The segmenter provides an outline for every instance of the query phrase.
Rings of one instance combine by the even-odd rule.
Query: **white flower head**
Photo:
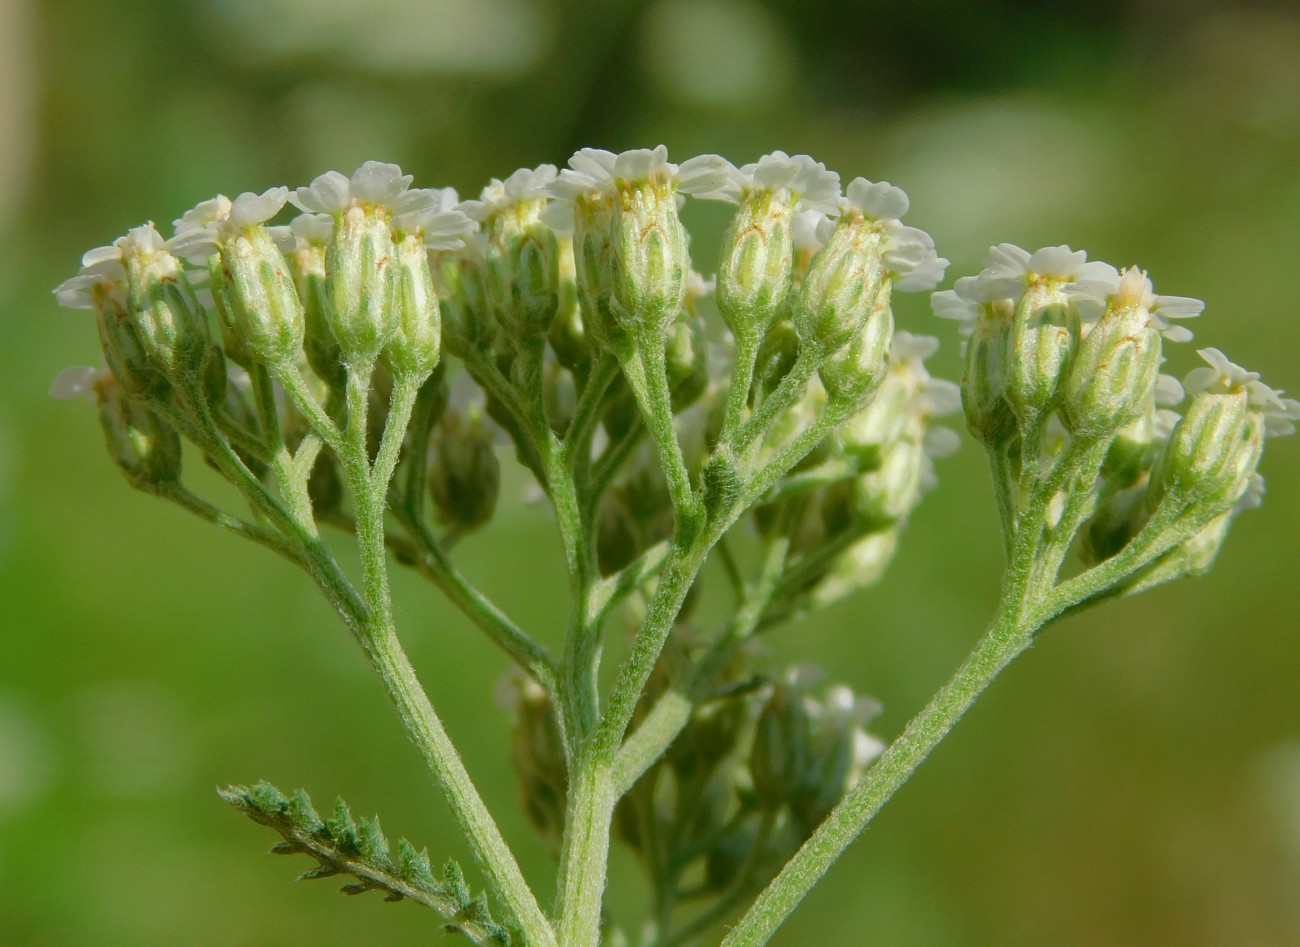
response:
[[[988,303],[1006,300],[1017,303],[1031,284],[1044,281],[1058,285],[1066,296],[1082,304],[1086,316],[1094,318],[1104,309],[1106,298],[1118,290],[1120,273],[1110,264],[1100,261],[1088,261],[1086,251],[1075,251],[1065,245],[1042,248],[1032,253],[1012,244],[1005,243],[991,247],[981,273],[971,282],[957,288],[958,294],[974,303]]]
[[[791,156],[782,151],[776,151],[738,169],[712,155],[692,159],[683,165],[683,171],[694,164],[708,161],[720,180],[719,186],[713,190],[693,192],[699,197],[737,202],[749,194],[766,192],[796,203],[799,208],[826,214],[839,213],[841,193],[839,175],[807,155]]]
[[[396,203],[392,220],[393,228],[400,233],[420,235],[428,248],[438,250],[453,250],[463,245],[467,236],[478,230],[478,224],[463,212],[456,189],[448,187],[439,189],[415,189],[405,192]]]
[[[479,200],[467,200],[460,205],[460,209],[472,219],[483,222],[493,215],[512,206],[548,198],[550,194],[550,187],[558,176],[557,168],[550,164],[544,164],[534,169],[519,169],[503,180],[494,178],[482,191]]]
[[[53,379],[49,393],[51,397],[61,400],[74,400],[83,399],[96,402],[95,388],[97,384],[111,377],[105,370],[86,366],[77,366],[64,369]]]
[[[249,192],[242,193],[232,200],[222,195],[203,201],[174,221],[174,235],[166,244],[167,251],[194,264],[203,264],[208,258],[217,253],[221,243],[243,230],[263,225],[278,214],[289,198],[288,187],[276,186],[261,193]],[[295,241],[285,228],[267,228],[281,250],[291,249]]]
[[[840,201],[840,222],[828,217],[818,225],[817,239],[824,243],[839,223],[845,221],[864,220],[883,235],[884,265],[895,277],[894,288],[903,291],[931,291],[942,279],[949,261],[938,256],[933,239],[920,229],[902,224],[900,218],[908,210],[909,202],[905,192],[887,182],[871,182],[859,176],[850,183]]]
[[[349,177],[335,171],[325,172],[306,186],[297,188],[288,200],[302,211],[338,217],[354,206],[370,206],[382,209],[391,216],[393,227],[400,232],[422,234],[427,244],[434,249],[453,249],[461,244],[463,235],[474,229],[474,224],[457,208],[458,198],[454,189],[409,189],[413,176],[403,173],[399,165],[371,160],[364,163]]]
[[[906,213],[910,205],[909,199],[903,190],[886,182],[872,182],[860,176],[849,183],[840,202],[840,213],[858,212],[868,220],[898,220]]]
[[[1273,389],[1262,382],[1258,373],[1248,371],[1232,362],[1217,348],[1208,348],[1197,351],[1208,366],[1195,369],[1185,377],[1184,386],[1189,393],[1208,392],[1214,394],[1243,392],[1247,394],[1249,408],[1263,416],[1265,434],[1271,436],[1288,435],[1296,432],[1296,422],[1300,420],[1300,401],[1282,397],[1283,391]]]
[[[148,256],[171,250],[151,221],[129,231],[109,245],[92,249],[83,254],[81,267],[77,274],[54,289],[55,298],[62,307],[77,309],[93,309],[97,295],[124,301],[126,289],[126,260],[132,256]]]
[[[549,195],[561,200],[572,201],[613,196],[621,186],[649,183],[667,187],[676,192],[714,199],[731,199],[737,170],[729,162],[717,155],[697,156],[680,165],[669,162],[666,146],[660,145],[653,149],[635,149],[617,154],[600,149],[583,148],[569,159],[569,167],[559,173],[558,178],[549,185]]]
[[[1157,295],[1146,272],[1137,267],[1129,267],[1122,272],[1114,288],[1108,295],[1114,298],[1114,305],[1129,305],[1143,308],[1149,313],[1153,327],[1171,342],[1189,342],[1194,335],[1185,326],[1172,324],[1171,319],[1185,319],[1199,316],[1204,309],[1204,302],[1190,297]]]

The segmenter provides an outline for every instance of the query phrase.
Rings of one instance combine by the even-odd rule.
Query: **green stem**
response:
[[[619,749],[614,761],[613,782],[620,795],[629,790],[662,754],[687,724],[696,704],[740,646],[751,637],[758,627],[778,588],[791,545],[788,536],[778,536],[769,542],[760,575],[724,631],[693,667],[684,687],[672,687],[659,697],[650,711]]]
[[[416,549],[404,548],[399,551],[437,586],[458,609],[495,644],[552,694],[558,693],[558,663],[549,652],[515,624],[459,571],[426,525],[413,517],[412,511],[399,509],[394,511],[416,545]],[[390,540],[390,548],[398,544]]]
[[[778,415],[786,410],[804,395],[809,381],[822,360],[820,355],[811,350],[803,350],[798,356],[788,372],[769,396],[764,399],[755,414],[738,429],[734,444],[725,444],[736,457],[746,456],[751,444],[765,432]]]
[[[277,530],[250,523],[238,517],[229,514],[192,493],[178,482],[160,485],[147,491],[171,501],[206,521],[244,538],[249,539],[278,553],[299,565],[307,566],[297,545]]]
[[[645,333],[637,342],[630,357],[623,362],[624,373],[636,397],[645,423],[656,443],[679,527],[685,532],[694,531],[699,525],[702,511],[700,502],[694,493],[674,424],[667,374],[664,341],[661,334]]]
[[[356,529],[361,555],[367,618],[361,630],[361,644],[398,712],[407,734],[421,754],[486,875],[491,888],[523,932],[527,944],[554,945],[553,931],[524,879],[516,861],[479,794],[407,658],[396,635],[388,585],[384,515],[388,481],[375,478],[379,465],[372,469],[368,459],[367,436],[368,399],[374,359],[348,366],[346,437],[344,459],[356,513]]]
[[[999,526],[1003,541],[1005,555],[1010,555],[1017,522],[1015,495],[1018,483],[1006,446],[988,445],[988,453],[994,489]]]
[[[735,333],[735,355],[732,374],[729,383],[723,423],[718,442],[724,444],[732,443],[736,432],[743,422],[752,387],[756,360],[764,335],[753,326]]]
[[[907,780],[999,673],[1030,644],[1036,623],[1036,612],[1009,608],[1000,612],[968,659],[837,806],[775,878],[723,941],[723,947],[755,947],[765,943],[879,810]]]

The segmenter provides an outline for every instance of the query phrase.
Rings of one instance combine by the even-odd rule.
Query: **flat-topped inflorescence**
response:
[[[1182,384],[1163,372],[1166,342],[1187,342],[1199,300],[1157,294],[1144,269],[1119,269],[1067,247],[993,246],[981,272],[931,296],[936,315],[959,321],[966,369],[960,386],[931,375],[938,339],[896,328],[895,292],[933,291],[948,267],[928,233],[903,223],[909,197],[889,182],[842,178],[811,157],[775,151],[740,166],[714,154],[673,163],[664,148],[577,151],[563,170],[547,163],[493,179],[470,201],[450,188],[419,188],[397,165],[368,160],[352,173],[325,172],[306,185],[208,198],[178,218],[168,238],[150,222],[84,255],[79,272],[55,290],[60,305],[94,311],[106,367],[65,371],[51,393],[96,402],[110,457],[130,482],[301,565],[363,647],[463,829],[497,906],[470,897],[457,868],[438,882],[408,845],[394,856],[376,821],[356,825],[344,806],[329,821],[266,786],[232,790],[226,797],[332,872],[434,907],[475,940],[545,946],[598,943],[608,841],[615,830],[644,860],[658,907],[654,942],[682,945],[719,922],[791,860],[726,943],[758,944],[1009,660],[1058,614],[1209,568],[1236,516],[1263,497],[1258,467],[1267,436],[1294,433],[1300,406],[1211,348]],[[1001,608],[973,656],[888,749],[864,730],[879,706],[843,687],[818,692],[806,672],[767,673],[752,643],[762,632],[878,583],[956,435],[941,420],[958,411],[990,456],[1007,568]],[[400,648],[388,575],[389,555],[426,576],[518,666],[514,754],[529,817],[560,857],[555,918],[542,911]],[[485,597],[451,560],[453,544],[492,523],[505,475],[504,447],[553,510],[571,602],[565,643],[558,657]],[[681,209],[688,198],[734,205],[712,279],[697,271]],[[184,478],[185,441],[240,494],[247,514],[196,495]],[[608,689],[598,669],[611,615],[621,609],[634,634]],[[327,525],[356,540],[360,580],[346,574]],[[727,594],[725,626],[706,633],[697,601]],[[690,899],[709,905],[678,928],[677,905]]]

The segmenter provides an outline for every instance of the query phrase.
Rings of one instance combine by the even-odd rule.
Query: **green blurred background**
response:
[[[1279,386],[1299,389],[1300,17],[1295,6],[1168,0],[1020,3],[1009,0],[658,0],[623,3],[594,0],[0,0],[0,618],[0,943],[19,945],[225,945],[419,943],[432,935],[431,917],[415,907],[339,897],[329,883],[291,885],[299,862],[261,856],[272,838],[219,803],[213,785],[264,778],[382,811],[386,827],[442,853],[467,854],[359,654],[298,571],[129,489],[104,456],[92,411],[45,397],[58,369],[98,358],[90,319],[57,309],[49,289],[76,269],[78,254],[150,216],[163,223],[210,194],[293,183],[373,157],[401,162],[425,185],[456,185],[464,195],[524,164],[562,163],[575,147],[669,146],[675,157],[713,150],[740,162],[776,148],[811,153],[842,173],[899,183],[958,275],[974,271],[989,243],[1073,244],[1111,262],[1149,266],[1157,289],[1207,300],[1196,334]],[[1274,441],[1264,461],[1271,491],[1264,509],[1241,518],[1214,572],[1054,627],[996,686],[777,937],[781,945],[1276,945],[1300,943],[1300,613],[1296,590],[1300,441]],[[891,736],[961,659],[995,605],[999,567],[992,504],[980,453],[969,440],[909,526],[899,559],[879,588],[772,638],[779,655],[815,659],[885,703],[876,731]],[[400,574],[395,587],[409,649],[484,793],[533,878],[549,877],[548,856],[517,814],[503,719],[490,696],[505,662],[424,584]],[[489,531],[462,546],[463,567],[525,624],[554,630],[562,614],[556,543],[546,515],[511,499]],[[939,368],[957,374],[955,334],[916,298],[900,303],[900,326],[944,338]],[[634,917],[639,879],[626,856],[614,858],[615,909]],[[1182,375],[1196,358],[1188,345],[1170,363]],[[699,240],[702,270],[714,252]]]

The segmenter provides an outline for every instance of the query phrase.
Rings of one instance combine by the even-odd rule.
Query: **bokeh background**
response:
[[[648,0],[0,0],[0,700],[0,942],[16,945],[326,945],[424,942],[432,919],[416,907],[338,897],[330,883],[290,884],[301,863],[261,856],[272,838],[219,803],[213,785],[264,778],[329,799],[337,792],[437,853],[467,854],[362,659],[299,572],[128,488],[105,457],[91,410],[45,397],[58,369],[97,360],[91,321],[56,308],[49,289],[75,270],[79,253],[150,217],[165,222],[208,195],[292,183],[375,156],[404,164],[424,183],[475,192],[486,180],[594,145],[620,149],[666,142],[677,157],[710,150],[743,162],[775,148],[811,153],[843,173],[899,183],[958,275],[974,271],[989,243],[1074,244],[1114,263],[1147,265],[1158,288],[1209,302],[1196,334],[1280,386],[1300,390],[1300,16],[1293,2],[1239,4],[1192,0],[1055,0]],[[1062,623],[1012,668],[780,933],[780,945],[1279,945],[1300,943],[1300,442],[1270,444],[1266,507],[1240,519],[1214,573]],[[969,440],[911,523],[898,561],[880,587],[772,639],[777,654],[818,660],[886,705],[876,730],[891,736],[961,659],[995,604],[999,567],[992,504],[980,453]],[[428,587],[403,574],[395,586],[409,649],[492,808],[545,893],[549,859],[516,812],[505,721],[490,696],[505,662]],[[489,531],[460,547],[464,568],[525,624],[554,629],[561,618],[555,540],[545,514],[512,498]],[[900,326],[944,337],[940,368],[957,374],[954,334],[915,298],[901,304]],[[616,909],[636,910],[636,869],[615,857]],[[1171,366],[1184,373],[1196,358],[1188,345]]]

